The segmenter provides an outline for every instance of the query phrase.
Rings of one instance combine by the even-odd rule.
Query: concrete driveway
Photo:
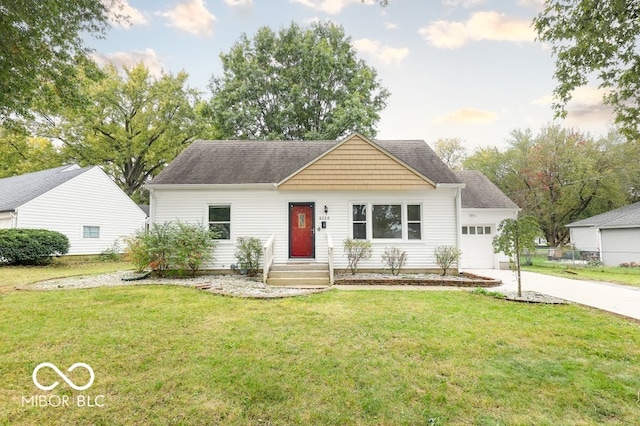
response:
[[[522,271],[522,291],[535,291],[564,299],[570,301],[608,311],[640,320],[640,288],[600,282],[577,280],[552,276],[532,272]],[[504,283],[499,287],[495,287],[490,290],[498,291],[517,291],[516,273],[508,270],[478,270],[474,269],[467,272],[488,277],[501,279]]]

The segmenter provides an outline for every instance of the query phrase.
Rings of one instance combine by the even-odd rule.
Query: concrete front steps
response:
[[[286,264],[274,264],[269,271],[266,284],[274,287],[301,288],[324,288],[330,285],[329,265],[320,263],[288,263]]]

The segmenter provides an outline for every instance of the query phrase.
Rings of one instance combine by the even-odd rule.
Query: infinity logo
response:
[[[90,380],[85,386],[77,386],[53,364],[48,362],[45,362],[38,365],[34,370],[32,376],[33,381],[36,386],[37,387],[42,390],[47,391],[54,389],[60,382],[56,381],[52,384],[48,386],[44,386],[39,383],[37,379],[37,374],[40,369],[44,367],[48,367],[52,369],[71,387],[76,390],[80,391],[88,389],[93,384],[95,376],[92,368],[87,363],[74,363],[67,371],[71,372],[78,367],[84,367],[90,374]]]

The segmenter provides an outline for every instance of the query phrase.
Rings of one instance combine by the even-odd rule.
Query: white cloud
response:
[[[465,124],[488,124],[494,122],[498,117],[496,113],[489,111],[471,108],[462,108],[439,117],[434,120],[438,123]]]
[[[144,63],[149,70],[150,74],[155,77],[160,77],[163,72],[163,65],[157,54],[153,49],[148,48],[143,51],[119,52],[109,54],[93,53],[92,58],[98,65],[103,66],[110,63],[114,65],[118,68],[122,68],[123,66],[132,67],[136,65],[140,62]]]
[[[165,12],[159,14],[169,20],[168,25],[189,33],[200,36],[212,36],[214,24],[216,20],[215,16],[208,11],[203,0],[193,0],[180,3],[173,8]]]
[[[291,3],[297,3],[322,12],[333,15],[340,13],[342,9],[346,7],[351,4],[359,4],[372,5],[376,2],[373,0],[363,0],[365,1],[357,0],[290,0]]]
[[[455,48],[462,47],[470,41],[478,41],[483,40],[517,42],[533,42],[535,38],[535,33],[529,20],[511,18],[498,12],[478,12],[471,15],[469,19],[463,22],[449,21],[436,21],[420,29],[419,32],[427,42],[438,48]]]
[[[364,39],[359,39],[352,42],[353,46],[360,52],[375,58],[386,64],[399,63],[409,54],[409,49],[405,47],[401,48],[395,48],[384,45],[379,41],[362,38]]]
[[[398,28],[398,26],[394,23],[390,22],[386,22],[388,23],[385,23],[385,28],[388,30],[393,30]]]
[[[254,4],[252,0],[224,0],[224,2],[227,6],[241,10],[250,10],[252,9]]]
[[[109,20],[112,25],[128,28],[137,25],[147,25],[149,22],[145,15],[137,9],[131,6],[128,2],[128,0],[117,0],[112,3],[106,3],[110,6],[109,13]],[[124,17],[126,19],[117,19],[120,17]]]
[[[610,123],[613,117],[613,108],[603,102],[603,97],[610,91],[592,86],[583,86],[575,89],[572,98],[566,106],[567,115],[566,120],[567,125],[582,127],[586,127],[596,125],[605,125]],[[531,104],[547,107],[553,103],[553,95],[548,94],[532,101]]]

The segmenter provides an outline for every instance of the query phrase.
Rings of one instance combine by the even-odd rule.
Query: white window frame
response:
[[[99,239],[102,237],[102,230],[100,225],[82,225],[81,228],[81,235],[82,239],[94,240]],[[97,228],[98,232],[98,236],[85,236],[85,229],[89,229],[87,228]]]
[[[424,206],[422,202],[377,201],[373,202],[366,201],[354,201],[349,203],[349,237],[354,239],[353,232],[353,205],[366,205],[366,241],[377,242],[397,242],[420,243],[425,242],[425,228],[424,221],[425,217],[424,210]],[[401,205],[401,216],[402,238],[373,238],[373,205]],[[408,239],[408,206],[418,205],[420,209],[420,239]],[[419,223],[416,221],[411,221],[411,223]],[[357,221],[354,223],[361,223]]]
[[[465,235],[476,236],[492,236],[494,233],[493,226],[489,225],[463,225],[461,228],[461,234],[467,236]],[[487,229],[490,231],[487,233]]]
[[[232,215],[232,207],[230,203],[210,203],[212,204],[207,204],[206,209],[206,219],[207,229],[211,229],[211,225],[220,224],[229,224],[229,238],[216,238],[216,241],[223,242],[232,241],[233,236],[232,235],[232,222],[233,224]],[[210,208],[229,208],[229,221],[210,221]]]

